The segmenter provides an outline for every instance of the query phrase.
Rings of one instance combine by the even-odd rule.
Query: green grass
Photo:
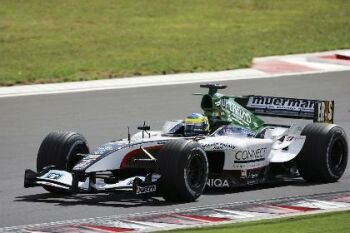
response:
[[[5,85],[84,80],[142,75],[221,70],[231,69],[249,66],[252,57],[259,56],[308,52],[346,48],[350,48],[350,1],[346,0],[284,0],[215,0],[151,0],[108,0],[95,1],[83,0],[0,0],[0,85]]]
[[[254,222],[250,223],[245,223],[225,225],[216,227],[202,228],[185,230],[181,230],[169,231],[178,233],[182,232],[187,233],[208,233],[206,232],[215,233],[346,233],[350,232],[350,211],[345,212],[340,212],[325,214],[311,215],[305,216],[291,217],[273,220],[261,221]]]

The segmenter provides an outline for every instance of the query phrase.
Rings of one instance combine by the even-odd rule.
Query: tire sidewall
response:
[[[348,153],[346,145],[346,136],[343,131],[338,127],[333,127],[328,133],[329,142],[328,143],[326,149],[326,167],[328,171],[328,175],[333,178],[331,179],[337,180],[342,176],[345,171],[347,164],[347,153]],[[343,159],[341,166],[341,168],[336,171],[331,165],[331,156],[332,150],[334,145],[339,139],[344,147],[343,149],[345,154],[342,159]]]
[[[40,146],[37,157],[37,170],[38,172],[42,171],[45,167],[52,166],[57,169],[71,171],[72,169],[79,160],[79,158],[74,156],[78,153],[89,153],[89,148],[86,140],[81,134],[74,132],[70,132],[56,131],[52,132],[45,137]],[[52,193],[62,195],[70,194],[69,191],[54,187],[50,186],[43,186],[46,190]]]
[[[73,157],[76,156],[75,150],[76,150],[78,146],[81,147],[86,147],[88,151],[88,146],[86,142],[82,139],[78,138],[80,139],[73,141],[73,142],[69,147],[65,160],[65,170],[70,171],[71,171],[74,166],[76,165],[79,160],[75,161],[72,159],[76,159]],[[72,163],[74,164],[71,164]]]
[[[202,193],[206,185],[209,169],[208,162],[205,151],[204,151],[199,143],[192,140],[178,139],[176,140],[172,140],[166,143],[160,152],[157,167],[158,172],[161,176],[159,182],[159,190],[164,199],[171,202],[191,202],[197,199]],[[195,163],[199,162],[199,167],[201,167],[204,172],[198,171],[198,174],[202,175],[203,179],[198,181],[197,187],[193,188],[187,176],[187,170],[186,170],[193,159],[197,159],[197,155],[200,160],[198,161],[194,161]],[[190,175],[196,175],[196,172]],[[196,180],[193,184],[197,184]]]
[[[297,166],[299,173],[304,180],[311,182],[323,183],[336,182],[344,173],[347,165],[348,157],[348,149],[347,136],[344,130],[340,127],[334,124],[318,123],[312,123],[305,126],[301,134],[305,136],[306,138],[305,142],[301,151],[296,158]],[[338,162],[337,160],[333,160],[336,155],[331,153],[340,153],[343,152],[343,158]],[[339,146],[338,150],[333,146]],[[336,164],[340,164],[338,168],[336,168]],[[339,145],[334,145],[337,143],[342,143]]]
[[[76,153],[89,153],[89,148],[86,140],[81,134],[73,132],[67,132],[55,131],[47,135],[43,141],[39,149],[37,159],[37,169],[39,173],[43,168],[49,166],[53,166],[59,169],[70,171],[74,166],[76,164],[71,164],[75,158]],[[75,162],[76,163],[78,162],[78,158],[77,158]],[[77,150],[79,147],[81,151]]]
[[[184,165],[183,174],[183,181],[187,191],[189,195],[194,197],[195,198],[199,197],[202,193],[205,187],[207,182],[208,172],[208,162],[205,151],[199,146],[197,146],[189,151],[187,156],[185,156],[186,160]],[[196,157],[198,157],[201,161],[201,165],[202,165],[201,169],[205,171],[202,175],[201,179],[201,184],[197,187],[191,187],[187,175],[187,168],[189,164]]]

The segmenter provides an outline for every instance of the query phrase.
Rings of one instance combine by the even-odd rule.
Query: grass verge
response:
[[[155,0],[151,1],[107,0],[100,1],[78,0],[71,1],[67,0],[0,0],[0,85],[7,85],[85,80],[155,74],[223,70],[250,66],[251,57],[350,48],[350,0],[295,0],[291,1],[275,0],[220,0],[216,1],[206,0]]]
[[[279,232],[288,233],[348,233],[350,230],[350,211],[346,211],[344,212],[337,212],[321,214],[282,218],[280,219],[260,221],[243,223],[223,225],[215,227],[199,228],[195,229],[181,230],[168,231],[168,232],[185,233],[202,233],[206,232],[217,233],[264,233],[281,233]]]

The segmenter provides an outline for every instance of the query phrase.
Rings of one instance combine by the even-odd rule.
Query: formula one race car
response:
[[[209,89],[209,94],[195,94],[202,95],[201,108],[205,110],[203,114],[196,113],[188,116],[185,120],[169,121],[165,123],[162,131],[150,131],[150,127],[144,124],[138,128],[139,132],[132,136],[128,133],[128,138],[106,143],[90,152],[84,136],[74,132],[51,132],[43,141],[37,154],[37,172],[25,170],[24,187],[42,186],[51,193],[64,194],[108,192],[119,190],[130,191],[139,196],[160,194],[169,202],[190,202],[196,200],[206,187],[227,188],[249,185],[289,178],[300,177],[309,182],[335,182],[340,179],[346,169],[348,157],[348,148],[347,137],[343,129],[333,123],[334,115],[334,101],[330,101],[264,96],[229,96],[220,94],[216,91],[227,87],[216,84],[206,84],[200,86]],[[258,115],[307,119],[314,120],[305,126],[300,124],[285,125],[265,123]]]

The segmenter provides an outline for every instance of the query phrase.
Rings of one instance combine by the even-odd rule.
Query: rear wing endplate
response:
[[[234,100],[255,114],[258,115],[277,117],[297,118],[304,119],[311,119],[315,122],[334,123],[334,101],[318,100],[302,99],[282,97],[265,96],[249,95],[250,96],[238,97]]]

